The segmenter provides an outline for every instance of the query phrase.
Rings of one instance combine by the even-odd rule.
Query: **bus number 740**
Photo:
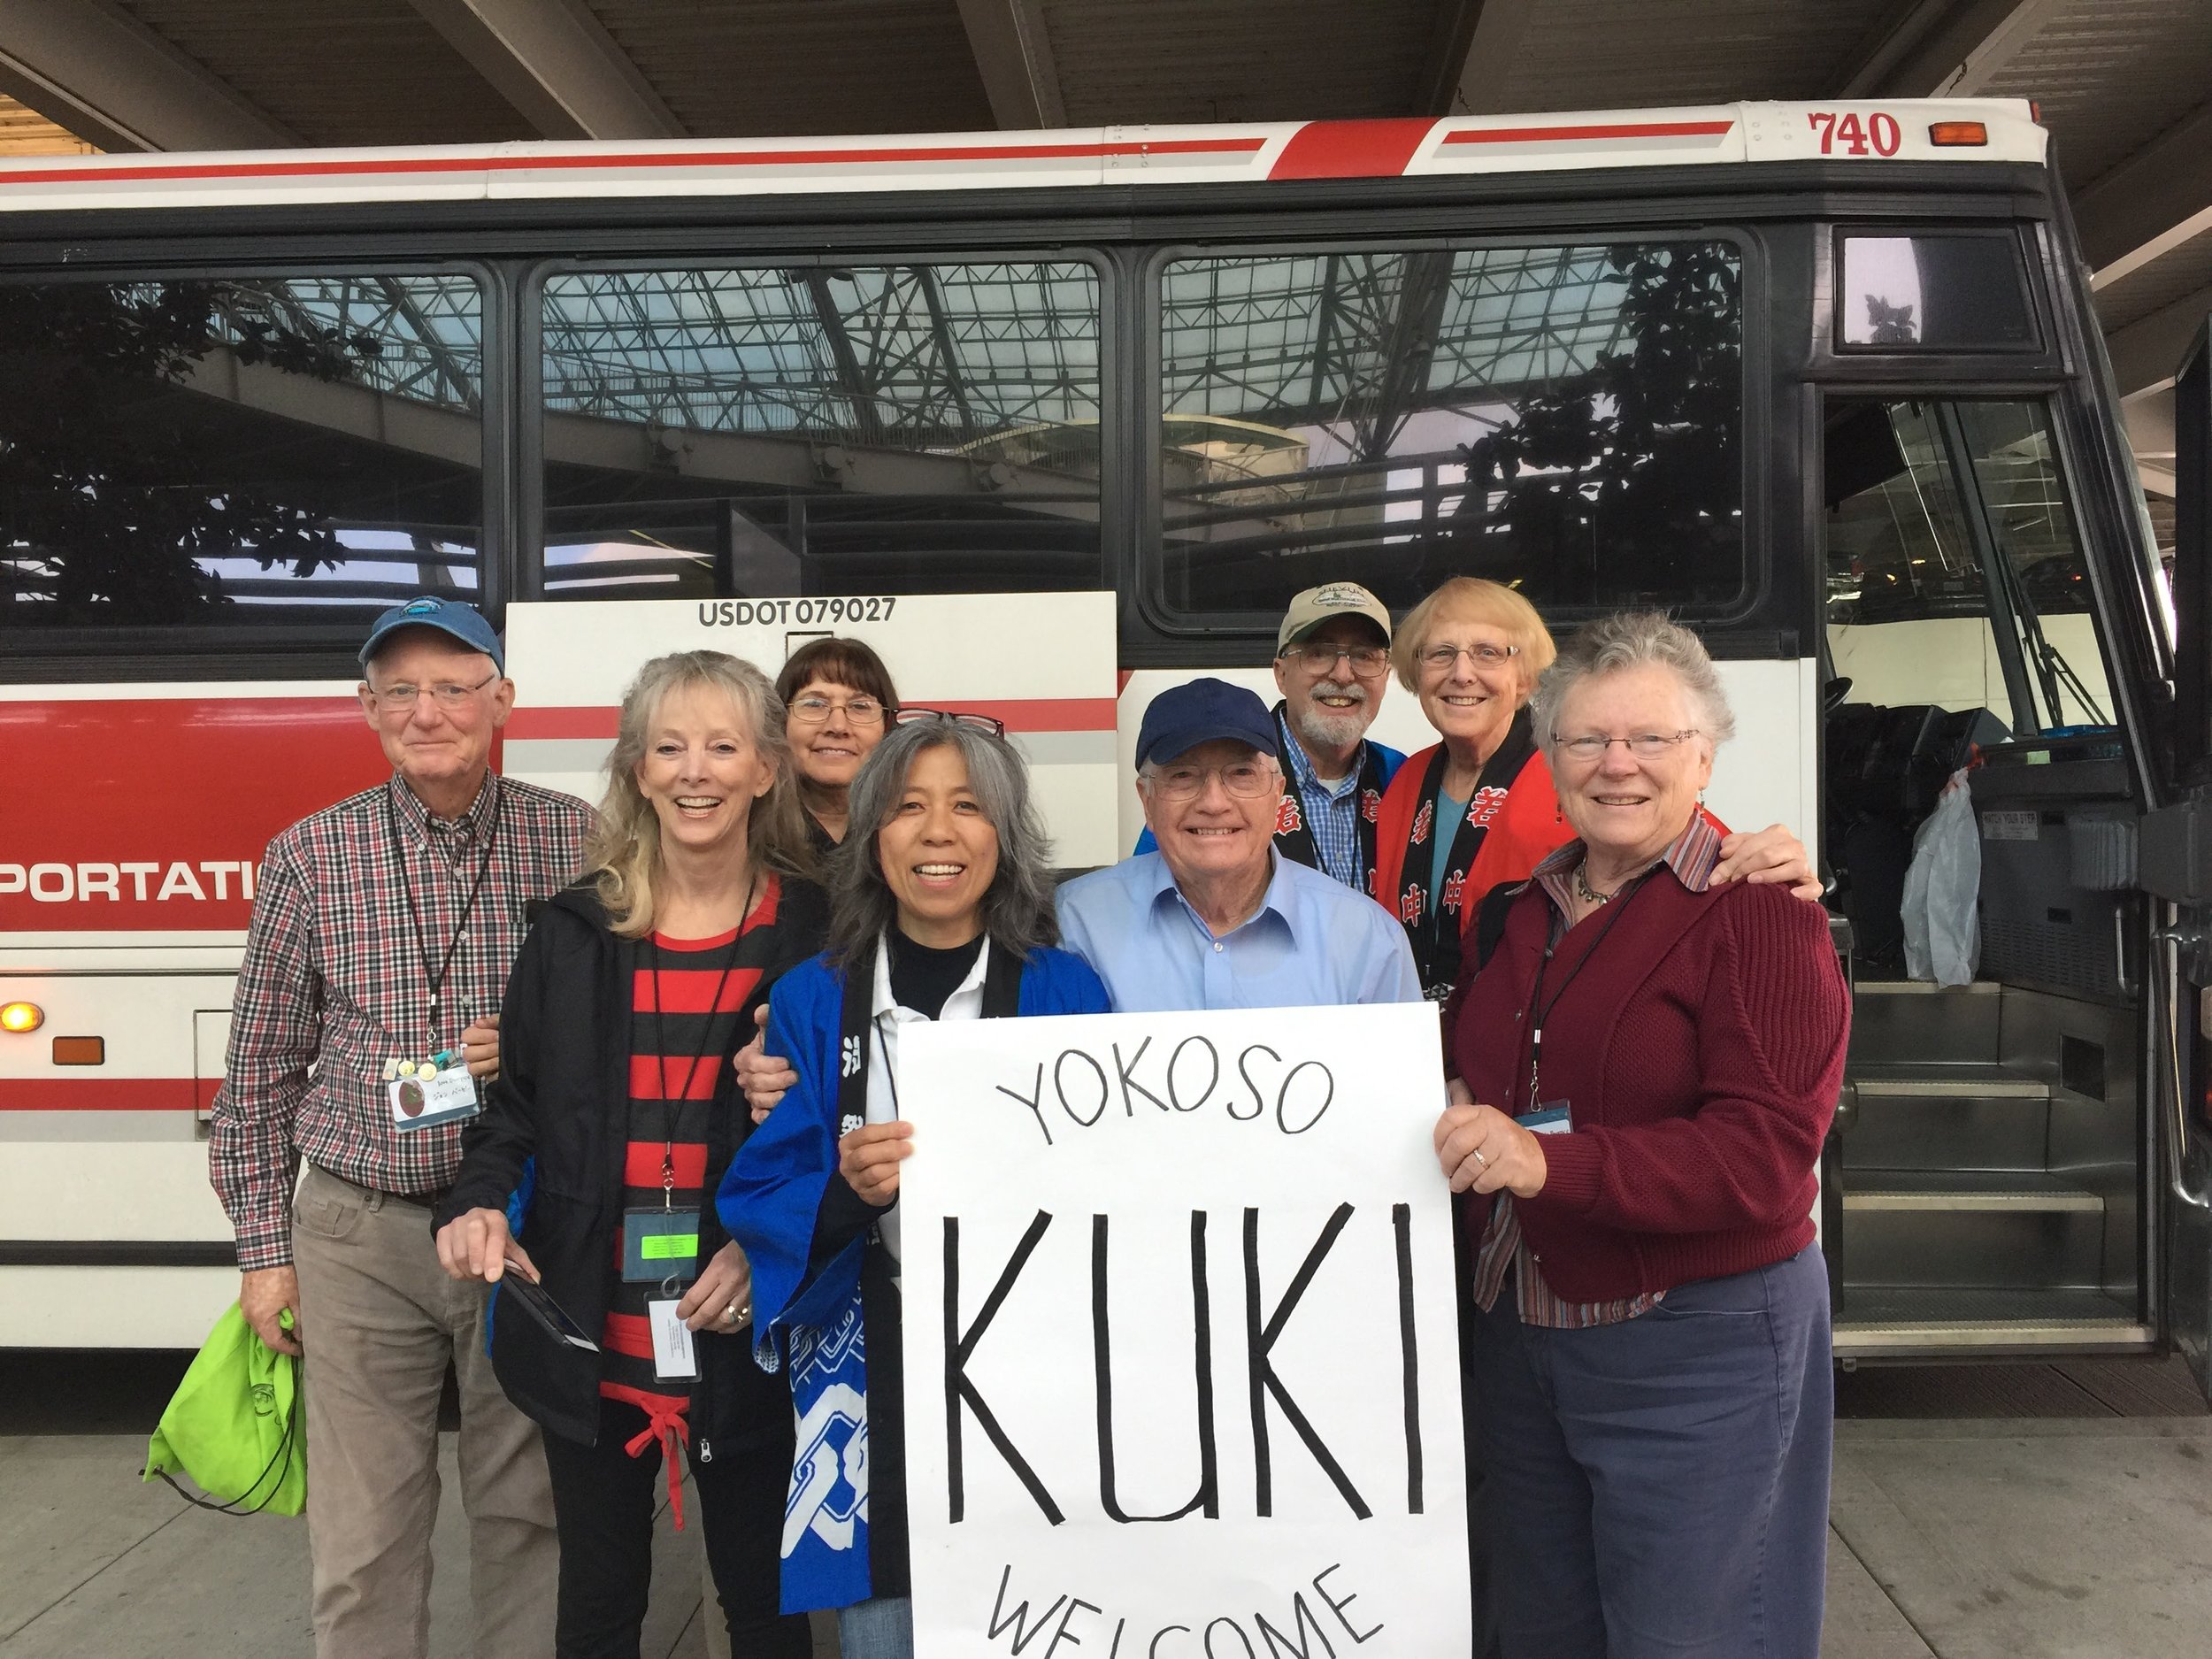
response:
[[[1863,157],[1870,153],[1885,157],[1894,156],[1900,148],[1901,134],[1898,121],[1887,112],[1876,112],[1863,121],[1857,112],[1811,111],[1808,120],[1819,135],[1821,154]]]

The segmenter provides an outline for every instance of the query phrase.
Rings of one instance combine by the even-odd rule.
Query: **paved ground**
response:
[[[1865,1371],[1840,1379],[1826,1642],[1826,1659],[2195,1659],[2212,1653],[2212,1419],[2174,1363],[2102,1363]],[[146,1432],[183,1362],[174,1356],[0,1356],[0,1652],[9,1659],[165,1659],[218,1652],[228,1659],[306,1659],[304,1525],[292,1520],[206,1515],[136,1478]],[[676,1535],[663,1524],[645,1653],[651,1659],[704,1659],[696,1532]],[[465,1571],[442,1574],[434,1591],[433,1654],[465,1655]],[[464,1561],[448,1443],[448,1501],[440,1520],[439,1559]]]

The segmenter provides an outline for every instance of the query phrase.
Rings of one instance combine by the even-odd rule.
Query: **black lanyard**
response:
[[[442,958],[434,972],[428,944],[406,870],[393,794],[399,785],[388,785],[386,801],[388,827],[396,870],[410,917],[418,952],[430,991],[426,1039],[434,1051],[438,1048],[437,1032],[442,990],[495,852],[496,837],[503,799],[495,777],[491,780],[492,806],[479,864]]]
[[[1622,913],[1648,877],[1649,871],[1629,882],[1605,907],[1609,913],[1596,935],[1578,957],[1548,1002],[1542,995],[1547,972],[1558,945],[1569,929],[1558,926],[1563,919],[1555,910],[1551,913],[1552,931],[1540,960],[1533,983],[1527,1014],[1530,1034],[1530,1057],[1527,1108],[1532,1111],[1540,1104],[1540,1073],[1543,1025],[1585,966],[1598,951]]]
[[[670,1056],[664,1033],[661,965],[663,949],[657,938],[651,941],[654,955],[651,970],[654,1042],[664,1111],[664,1142],[662,1177],[664,1209],[672,1209],[674,1181],[672,1154],[676,1107],[681,1102],[670,1100],[668,1066]],[[746,935],[752,925],[755,907],[753,890],[749,887],[746,914],[738,926],[709,1002],[700,1042],[683,1074],[687,1097],[696,1071],[712,1046],[722,995],[735,967]]]

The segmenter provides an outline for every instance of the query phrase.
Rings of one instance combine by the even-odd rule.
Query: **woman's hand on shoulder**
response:
[[[839,1142],[839,1173],[864,1201],[879,1208],[887,1207],[898,1194],[901,1162],[912,1154],[912,1125],[901,1121],[864,1125],[845,1134]]]
[[[1432,1138],[1440,1167],[1453,1192],[1493,1193],[1504,1188],[1523,1198],[1533,1197],[1543,1189],[1548,1169],[1540,1136],[1521,1126],[1513,1118],[1490,1105],[1458,1102],[1456,1096],[1437,1122]]]
[[[1800,900],[1816,901],[1823,897],[1824,885],[1812,865],[1808,849],[1786,826],[1775,824],[1757,832],[1737,832],[1725,836],[1720,843],[1721,858],[1709,879],[1715,887],[1741,879],[1747,885],[1786,884]]]

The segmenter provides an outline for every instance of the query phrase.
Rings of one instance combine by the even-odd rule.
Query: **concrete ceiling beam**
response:
[[[1068,126],[1059,75],[1045,26],[1041,0],[958,0],[959,12],[997,127],[1010,130],[1054,129]]]
[[[1951,96],[1977,96],[2058,12],[2062,0],[1914,0],[1886,13],[1855,49],[1839,78],[1837,96],[1847,98]]]
[[[2070,197],[2084,257],[2099,288],[2115,282],[2212,227],[2212,104],[2206,104]]]
[[[1429,65],[1418,89],[1419,115],[1496,115],[1504,110],[1504,96],[1536,0],[1447,0],[1436,11],[1436,32],[1429,50]]]
[[[549,139],[647,140],[689,136],[636,66],[580,0],[410,0],[414,8],[541,134]]]
[[[2212,285],[2208,285],[2105,336],[2119,393],[2124,400],[2171,384],[2182,356],[2212,313]]]
[[[10,0],[0,35],[0,89],[79,138],[110,151],[209,150],[296,147],[302,139],[250,103],[219,78],[108,0]]]
[[[1418,91],[1418,113],[1436,115],[1497,113],[1503,111],[1508,83],[1534,8],[1534,0],[1448,0],[1440,7],[1428,67]]]

